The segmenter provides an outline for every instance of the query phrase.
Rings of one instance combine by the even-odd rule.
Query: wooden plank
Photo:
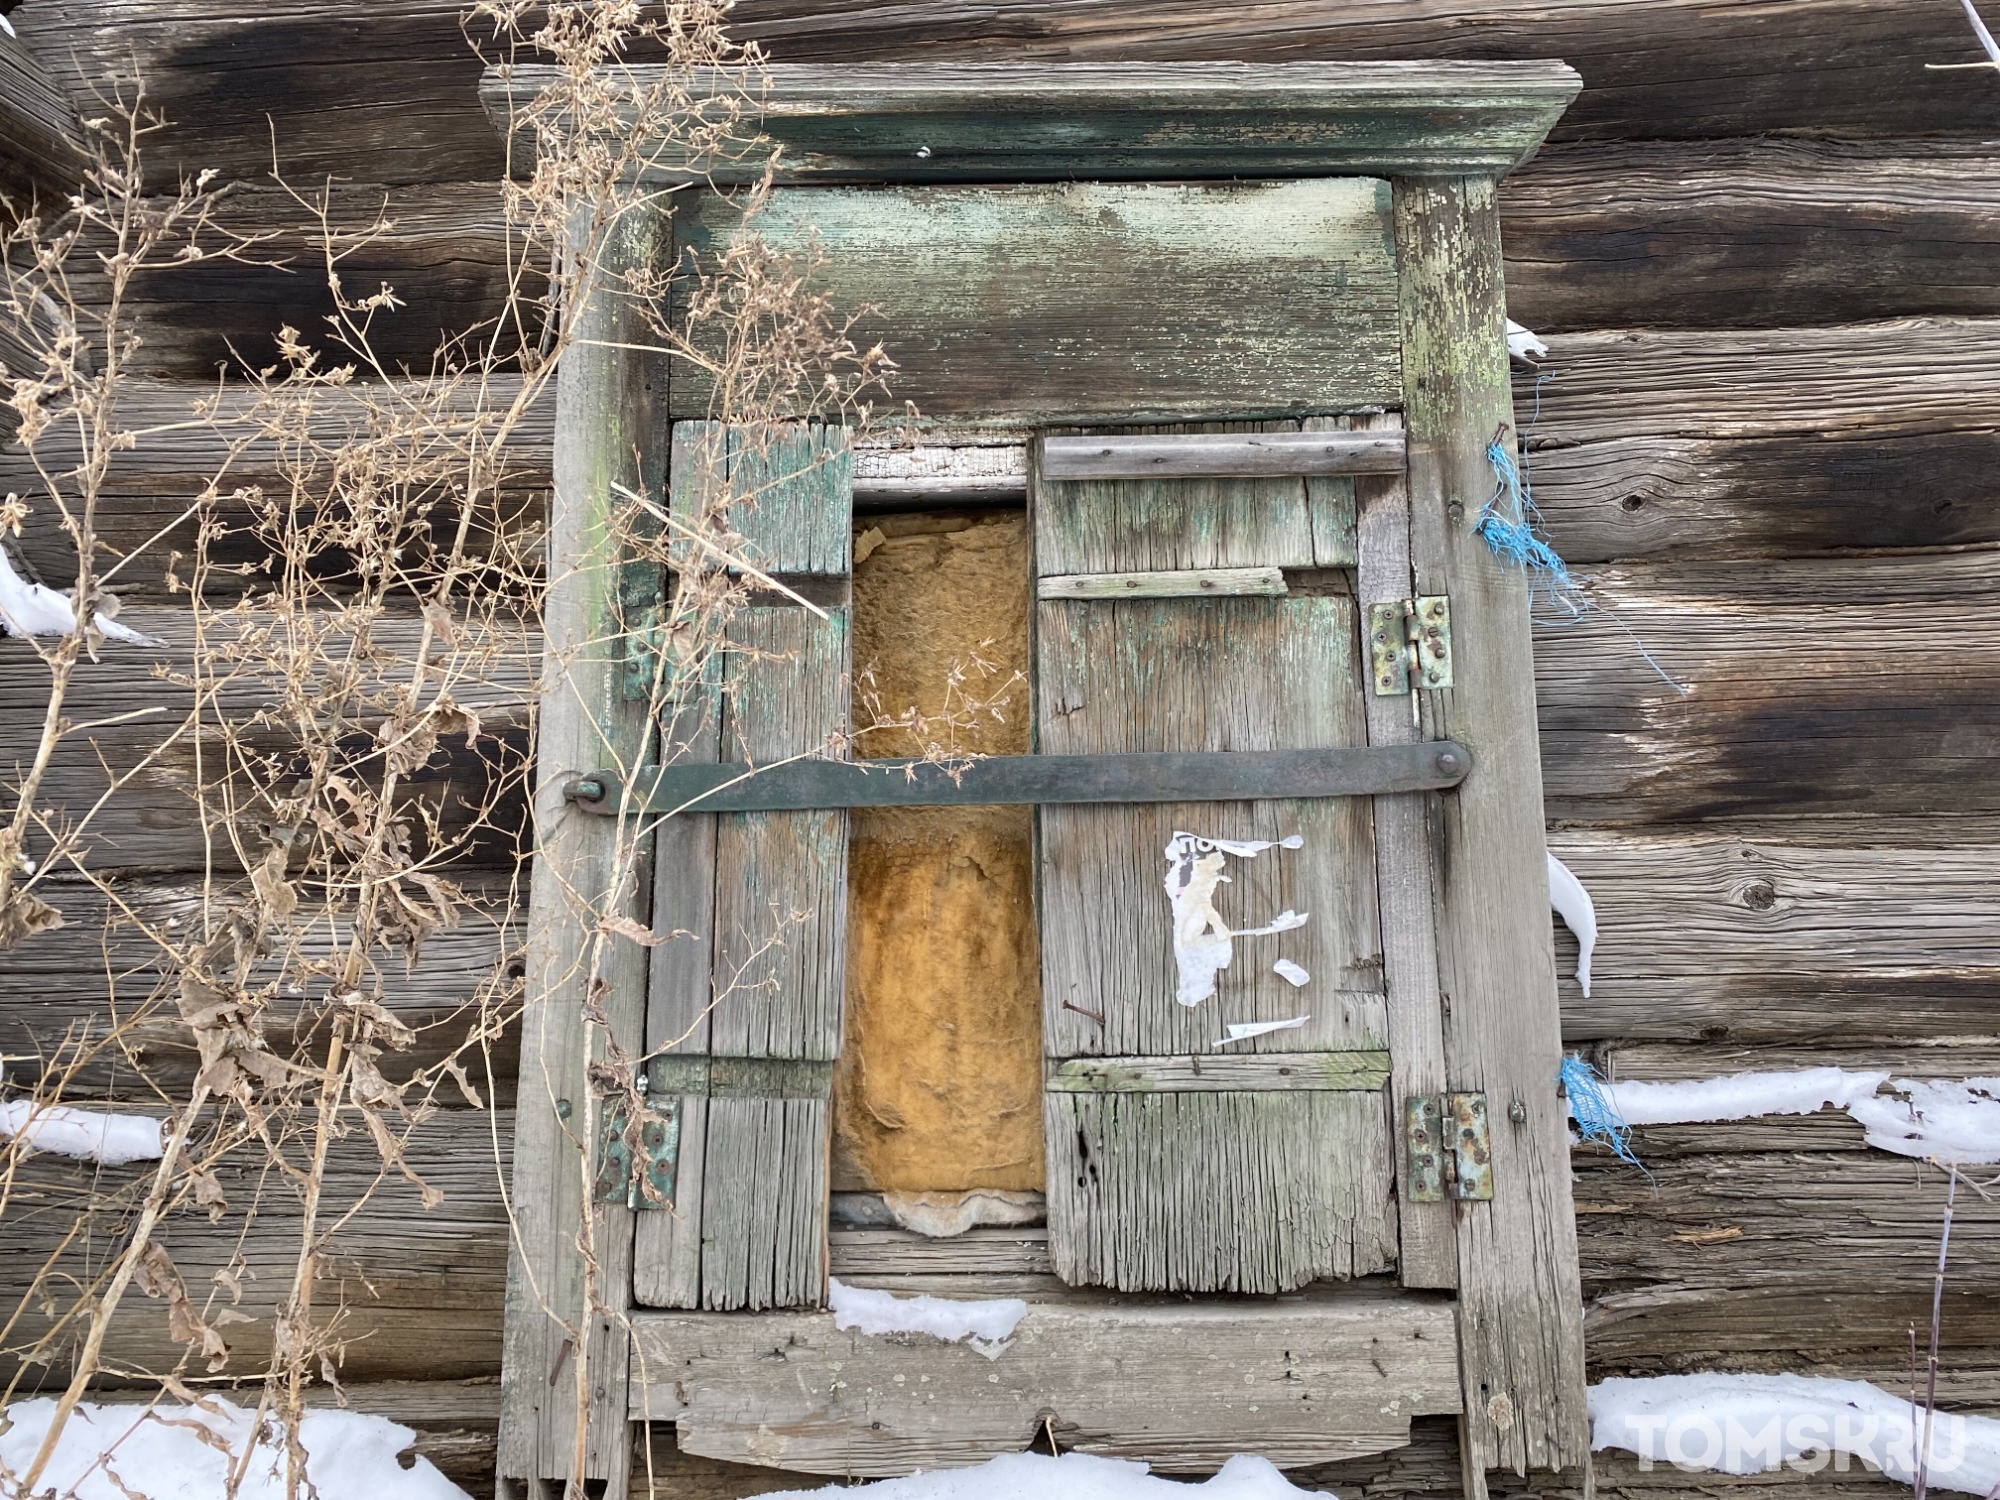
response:
[[[1356,1052],[1305,1052],[1250,1054],[1212,1053],[1170,1057],[1116,1057],[1072,1059],[1052,1065],[1045,1078],[1045,1090],[1063,1093],[1377,1091],[1388,1081],[1389,1059],[1386,1050]]]
[[[615,1045],[629,1058],[645,1047],[646,948],[605,936],[599,923],[615,914],[645,921],[652,880],[623,821],[581,817],[562,794],[580,763],[601,761],[608,748],[624,764],[639,764],[653,740],[643,706],[626,700],[618,620],[620,548],[614,529],[614,483],[656,494],[665,476],[652,395],[666,386],[662,357],[650,352],[638,310],[612,292],[623,269],[653,262],[662,225],[652,214],[631,214],[607,244],[601,266],[572,313],[578,337],[560,376],[543,671],[534,796],[536,848],[528,921],[520,1090],[510,1187],[515,1226],[509,1263],[499,1476],[509,1482],[604,1480],[613,1493],[624,1490],[631,1452],[618,1394],[626,1384],[629,1343],[624,1320],[632,1289],[633,1209],[588,1200],[602,1103],[589,1076]],[[606,1018],[587,1026],[586,1009]]]
[[[1037,597],[1044,599],[1060,598],[1081,599],[1195,597],[1210,596],[1283,596],[1288,590],[1281,568],[1240,568],[1144,573],[1050,575],[1037,580]]]
[[[907,806],[1048,805],[1237,801],[1259,798],[1318,798],[1444,788],[1464,780],[1471,763],[1462,746],[1443,742],[1418,746],[1266,751],[995,756],[963,761],[887,761],[862,764],[808,759],[765,765],[737,761],[711,766],[691,763],[663,768],[644,784],[637,805],[662,814],[692,808],[721,812]],[[579,808],[609,816],[625,803],[577,796]],[[605,785],[606,777],[586,778],[588,790]]]
[[[1592,579],[1593,610],[1573,625],[1541,627],[1538,676],[1546,803],[1554,820],[1666,823],[1748,815],[1841,812],[1846,815],[1992,812],[2000,784],[1989,772],[1999,747],[1983,727],[1993,719],[1991,682],[2000,665],[2000,591],[1982,553],[1779,563],[1727,562],[1601,570]],[[1648,664],[1647,655],[1688,691],[1679,692]]]
[[[1429,732],[1465,738],[1482,764],[1440,812],[1435,896],[1448,1077],[1453,1088],[1489,1096],[1494,1198],[1458,1204],[1460,1347],[1465,1376],[1469,1476],[1477,1483],[1482,1468],[1567,1469],[1588,1463],[1581,1326],[1565,1115],[1554,1085],[1561,1054],[1552,951],[1541,916],[1547,899],[1539,768],[1534,737],[1535,688],[1525,578],[1499,562],[1470,528],[1472,502],[1493,490],[1485,448],[1510,417],[1499,240],[1492,182],[1467,178],[1399,182],[1396,207],[1403,290],[1412,555],[1418,593],[1452,598],[1456,686],[1426,695]]]
[[[1398,392],[1386,187],[1359,178],[1295,183],[1161,184],[778,190],[755,217],[754,232],[780,253],[820,246],[814,285],[839,309],[859,315],[851,336],[864,347],[879,340],[898,363],[892,392],[930,417],[1047,422],[1301,413],[1394,402]],[[705,193],[676,214],[677,251],[703,266],[744,229],[740,202]],[[705,416],[711,395],[699,377],[677,381],[672,398],[677,416]],[[911,254],[921,254],[927,274],[910,275]],[[1287,564],[1291,558],[1263,556],[1254,565]],[[1177,289],[1170,303],[1157,295],[1163,285]]]
[[[676,422],[673,442],[700,455],[692,464],[708,478],[706,486],[690,482],[672,489],[674,518],[748,564],[779,575],[842,576],[851,572],[849,520],[854,463],[847,429],[838,425],[790,423],[753,427],[738,423]],[[695,543],[684,540],[673,549],[676,558],[692,550]]]
[[[840,1045],[844,966],[847,821],[841,811],[781,811],[722,814],[716,831],[715,970],[708,1048],[717,1057],[833,1059]],[[825,1098],[712,1097],[708,1102],[702,1207],[701,1306],[713,1309],[817,1306],[824,1293],[829,1104]],[[797,608],[750,608],[731,619],[724,671],[722,744],[727,750],[768,759],[843,746],[847,729],[847,617],[843,610],[823,621]]]
[[[165,952],[152,935],[200,931],[206,905],[201,888],[192,882],[136,878],[117,881],[115,903],[87,884],[51,881],[34,888],[64,917],[65,924],[11,950],[0,970],[0,1055],[7,1057],[6,1080],[17,1091],[57,1087],[69,1103],[185,1097],[202,1066],[196,1040],[175,1006]],[[383,955],[368,976],[368,993],[414,1032],[409,1050],[384,1053],[376,1062],[386,1079],[399,1084],[457,1052],[490,1018],[481,1007],[494,1004],[525,913],[512,905],[507,885],[466,878],[469,899],[456,907],[457,922],[430,935],[414,962]],[[321,1023],[326,996],[324,983],[285,984],[282,964],[268,957],[250,965],[246,985],[264,994],[264,1033],[273,1052],[286,1056]],[[510,1026],[485,1043],[487,1074],[476,1047],[466,1061],[475,1087],[487,1101],[511,1107],[517,1064],[518,1033]],[[316,921],[295,936],[300,967],[329,960],[352,936],[345,916]]]
[[[944,182],[1130,180],[1279,176],[1330,177],[1409,172],[1478,171],[1503,174],[1531,155],[1581,85],[1562,63],[1325,63],[1292,61],[1257,65],[904,63],[885,66],[769,64],[760,80],[758,129],[781,149],[774,165],[779,182]],[[690,158],[681,140],[646,140],[641,181],[755,183],[766,166],[763,156]],[[480,90],[497,129],[508,132],[513,116],[558,76],[546,66],[489,69]],[[514,166],[527,170],[535,145],[523,131],[514,139]],[[640,89],[660,70],[642,65],[632,70]],[[628,137],[638,120],[626,110],[619,138]]]
[[[1380,901],[1389,1048],[1393,1064],[1390,1117],[1399,1194],[1399,1279],[1408,1287],[1452,1288],[1457,1283],[1456,1219],[1448,1202],[1415,1202],[1409,1189],[1407,1105],[1412,1095],[1437,1098],[1446,1092],[1442,1000],[1438,980],[1429,811],[1417,795],[1379,796],[1374,802],[1376,876]],[[1413,597],[1409,492],[1402,473],[1357,481],[1357,595],[1364,603]],[[1405,698],[1369,694],[1364,699],[1370,745],[1391,746],[1417,743],[1421,733]],[[1385,414],[1360,420],[1379,429],[1402,419]]]
[[[1728,1044],[1861,1047],[1874,1057],[1895,1039],[1967,1038],[1989,1033],[2000,988],[2000,830],[1987,818],[1885,819],[1851,817],[1651,828],[1565,829],[1550,834],[1550,846],[1582,879],[1596,906],[1600,933],[1591,997],[1586,1001],[1570,978],[1575,944],[1558,928],[1558,971],[1563,977],[1565,1035],[1570,1039],[1703,1039],[1718,1057]]]
[[[1036,500],[1036,569],[1041,578],[1080,574],[1252,568],[1335,568],[1354,565],[1352,480],[1339,476],[1270,476],[1148,483],[1125,480],[1041,480]],[[1285,422],[1215,422],[1131,434],[1139,440],[1205,438],[1249,441],[1296,434],[1300,428]],[[1340,418],[1309,418],[1301,425],[1319,432],[1337,428]]]
[[[671,1418],[684,1452],[805,1472],[873,1477],[962,1465],[1025,1449],[1047,1422],[1062,1450],[1138,1459],[1171,1471],[1209,1472],[1235,1452],[1255,1452],[1292,1466],[1379,1450],[1405,1442],[1411,1415],[1454,1409],[1457,1399],[1449,1304],[1412,1298],[1309,1296],[1264,1304],[1032,1303],[1005,1352],[994,1358],[922,1335],[877,1337],[836,1330],[831,1313],[723,1317],[649,1313],[634,1321],[643,1378],[633,1389],[633,1415]]]
[[[854,456],[854,498],[857,509],[890,510],[946,501],[974,504],[1018,504],[1026,501],[1027,461],[1025,434],[1011,442],[1007,433],[942,431],[924,432],[915,443],[857,447]]]
[[[1990,316],[2000,311],[2000,294],[1980,271],[2000,245],[2000,162],[1984,143],[1939,141],[1925,143],[1765,138],[1700,144],[1654,140],[1563,146],[1543,153],[1503,188],[1501,207],[1510,313],[1539,333],[1605,327],[1736,328],[1830,324],[1911,316]]]
[[[1047,1230],[1040,1227],[974,1228],[952,1237],[936,1238],[901,1229],[833,1229],[830,1252],[832,1274],[855,1284],[885,1285],[915,1276],[1052,1276],[1047,1251]]]
[[[1260,476],[1400,473],[1404,460],[1401,429],[1373,431],[1157,434],[1153,435],[1055,435],[1042,439],[1041,475],[1052,480],[1143,478],[1223,478]]]

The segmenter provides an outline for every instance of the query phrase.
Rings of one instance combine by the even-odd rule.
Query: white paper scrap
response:
[[[1304,841],[1297,833],[1277,841],[1240,841],[1208,838],[1177,830],[1165,851],[1167,870],[1164,886],[1173,910],[1173,939],[1178,971],[1177,1001],[1184,1006],[1193,1006],[1215,995],[1217,975],[1231,964],[1233,938],[1264,935],[1299,928],[1308,917],[1288,909],[1266,925],[1233,931],[1214,908],[1215,890],[1230,878],[1222,873],[1226,855],[1249,859],[1270,848],[1298,849]]]
[[[1304,986],[1310,979],[1310,973],[1289,959],[1280,958],[1273,965],[1273,971],[1295,988]]]
[[[1282,1030],[1302,1028],[1311,1018],[1309,1014],[1283,1020],[1239,1023],[1226,1023],[1227,1036],[1217,1041],[1214,1045],[1221,1046]]]

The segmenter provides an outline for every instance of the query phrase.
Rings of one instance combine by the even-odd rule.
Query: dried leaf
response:
[[[0,951],[14,947],[26,938],[62,927],[64,919],[58,909],[26,890],[15,890],[10,893],[4,905],[0,905]]]
[[[600,920],[599,929],[607,934],[625,937],[646,947],[654,947],[668,941],[672,934],[654,932],[633,918],[622,914],[606,917]]]

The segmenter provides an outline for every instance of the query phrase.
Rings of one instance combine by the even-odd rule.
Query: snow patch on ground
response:
[[[1847,1453],[1908,1484],[1914,1480],[1919,1450],[1925,1447],[1926,1414],[1911,1402],[1865,1382],[1792,1375],[1691,1374],[1648,1378],[1610,1378],[1591,1388],[1588,1401],[1594,1450],[1623,1449],[1651,1462],[1742,1475],[1767,1472],[1811,1454]],[[1938,1413],[1929,1421],[1929,1486],[1984,1496],[2000,1485],[2000,1420]],[[1823,1457],[1797,1465],[1813,1471],[1827,1466]]]
[[[1956,1164],[2000,1164],[2000,1078],[1987,1077],[1953,1081],[1893,1079],[1889,1073],[1828,1067],[1781,1072],[1746,1073],[1717,1078],[1665,1082],[1629,1081],[1605,1086],[1623,1121],[1632,1126],[1708,1122],[1815,1113],[1828,1105],[1844,1110],[1863,1127],[1870,1146],[1898,1154]]]
[[[95,1160],[111,1167],[141,1160],[158,1160],[163,1154],[162,1122],[152,1117],[97,1113],[63,1106],[38,1106],[33,1100],[19,1099],[0,1103],[0,1139],[14,1139],[23,1149]]]
[[[1289,1500],[1310,1494],[1295,1487],[1266,1459],[1244,1455],[1232,1456],[1217,1474],[1196,1485],[1154,1477],[1143,1463],[1071,1453],[1056,1457],[1026,1453],[1002,1456],[975,1467],[930,1472],[853,1487],[832,1485],[819,1489],[780,1492],[772,1497],[868,1495],[869,1500],[1020,1500],[1031,1495],[1039,1500]]]
[[[226,1493],[229,1468],[245,1452],[254,1414],[214,1397],[204,1407],[79,1404],[63,1430],[53,1458],[36,1487],[75,1500],[217,1500]],[[299,1438],[308,1455],[306,1473],[320,1500],[470,1500],[467,1495],[424,1458],[405,1468],[397,1456],[415,1440],[413,1430],[381,1417],[343,1410],[314,1410],[303,1418]],[[0,1438],[0,1463],[7,1481],[17,1481],[39,1448],[58,1403],[45,1398],[12,1404],[4,1410],[12,1425]],[[284,1448],[274,1428],[268,1426],[245,1469],[238,1500],[282,1500],[286,1492]]]
[[[963,1341],[989,1359],[998,1357],[1009,1345],[1015,1329],[1028,1310],[1023,1299],[957,1300],[927,1296],[899,1297],[886,1291],[852,1287],[830,1277],[828,1301],[838,1329],[854,1330],[867,1335],[924,1333],[949,1343]]]

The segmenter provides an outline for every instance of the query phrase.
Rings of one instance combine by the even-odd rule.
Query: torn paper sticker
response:
[[[1178,1003],[1191,1007],[1215,995],[1216,976],[1231,963],[1233,938],[1264,935],[1304,926],[1307,916],[1287,909],[1264,926],[1233,931],[1214,909],[1216,887],[1230,879],[1222,873],[1226,855],[1249,859],[1270,848],[1302,848],[1303,838],[1295,834],[1279,841],[1242,841],[1206,838],[1178,831],[1164,851],[1168,870],[1164,884],[1173,911],[1173,940],[1178,969]]]
[[[1282,1030],[1302,1028],[1311,1018],[1309,1014],[1283,1020],[1226,1024],[1228,1035],[1218,1040],[1215,1045],[1221,1046]]]
[[[1304,986],[1310,979],[1310,973],[1289,959],[1280,958],[1273,965],[1273,971],[1295,988]]]

